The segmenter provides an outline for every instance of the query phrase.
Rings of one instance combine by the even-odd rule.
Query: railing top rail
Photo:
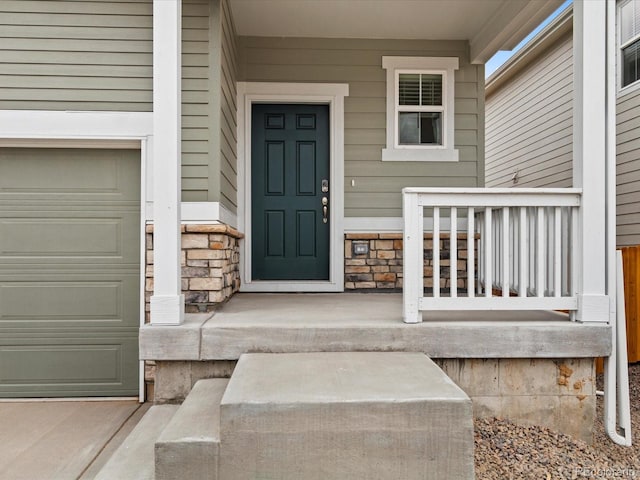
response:
[[[487,188],[445,188],[409,187],[403,189],[403,195],[416,195],[420,206],[457,207],[541,207],[549,206],[564,207],[576,207],[580,206],[581,189],[573,188],[562,189],[558,188],[533,189]]]
[[[487,188],[465,187],[406,187],[402,189],[402,193],[433,194],[439,195],[444,194],[448,194],[457,195],[461,194],[488,195],[497,194],[502,195],[506,194],[513,195],[527,195],[531,194],[540,195],[582,195],[582,188]]]

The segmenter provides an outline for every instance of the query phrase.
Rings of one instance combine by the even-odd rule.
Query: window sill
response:
[[[459,153],[457,149],[405,149],[383,148],[382,151],[382,161],[411,161],[434,162],[457,162],[459,159]]]
[[[637,93],[638,90],[640,90],[640,80],[632,83],[624,87],[619,88],[617,92],[617,98],[620,98],[633,93]]]

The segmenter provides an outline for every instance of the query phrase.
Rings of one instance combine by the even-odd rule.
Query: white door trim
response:
[[[262,292],[340,292],[344,290],[344,233],[343,229],[344,215],[344,97],[348,95],[348,84],[282,83],[237,82],[238,108],[238,223],[239,229],[245,235],[240,254],[241,291]],[[330,130],[330,179],[331,207],[329,211],[330,219],[330,272],[329,281],[252,281],[251,271],[251,107],[253,103],[280,103],[325,104],[329,105]]]

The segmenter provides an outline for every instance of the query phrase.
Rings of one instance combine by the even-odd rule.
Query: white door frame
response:
[[[348,94],[348,84],[284,83],[238,82],[237,87],[238,103],[238,226],[245,236],[240,253],[241,291],[252,292],[340,292],[344,290],[344,99]],[[329,210],[330,232],[330,272],[328,281],[252,281],[251,273],[251,112],[253,103],[278,103],[329,104],[330,138],[330,180],[331,206]]]

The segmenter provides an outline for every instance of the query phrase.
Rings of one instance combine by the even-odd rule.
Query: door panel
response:
[[[256,104],[252,106],[252,202],[251,206],[252,228],[252,280],[329,280],[329,240],[330,224],[323,222],[322,200],[325,196],[330,209],[330,192],[322,193],[321,184],[323,178],[329,180],[329,110],[328,105]]]

